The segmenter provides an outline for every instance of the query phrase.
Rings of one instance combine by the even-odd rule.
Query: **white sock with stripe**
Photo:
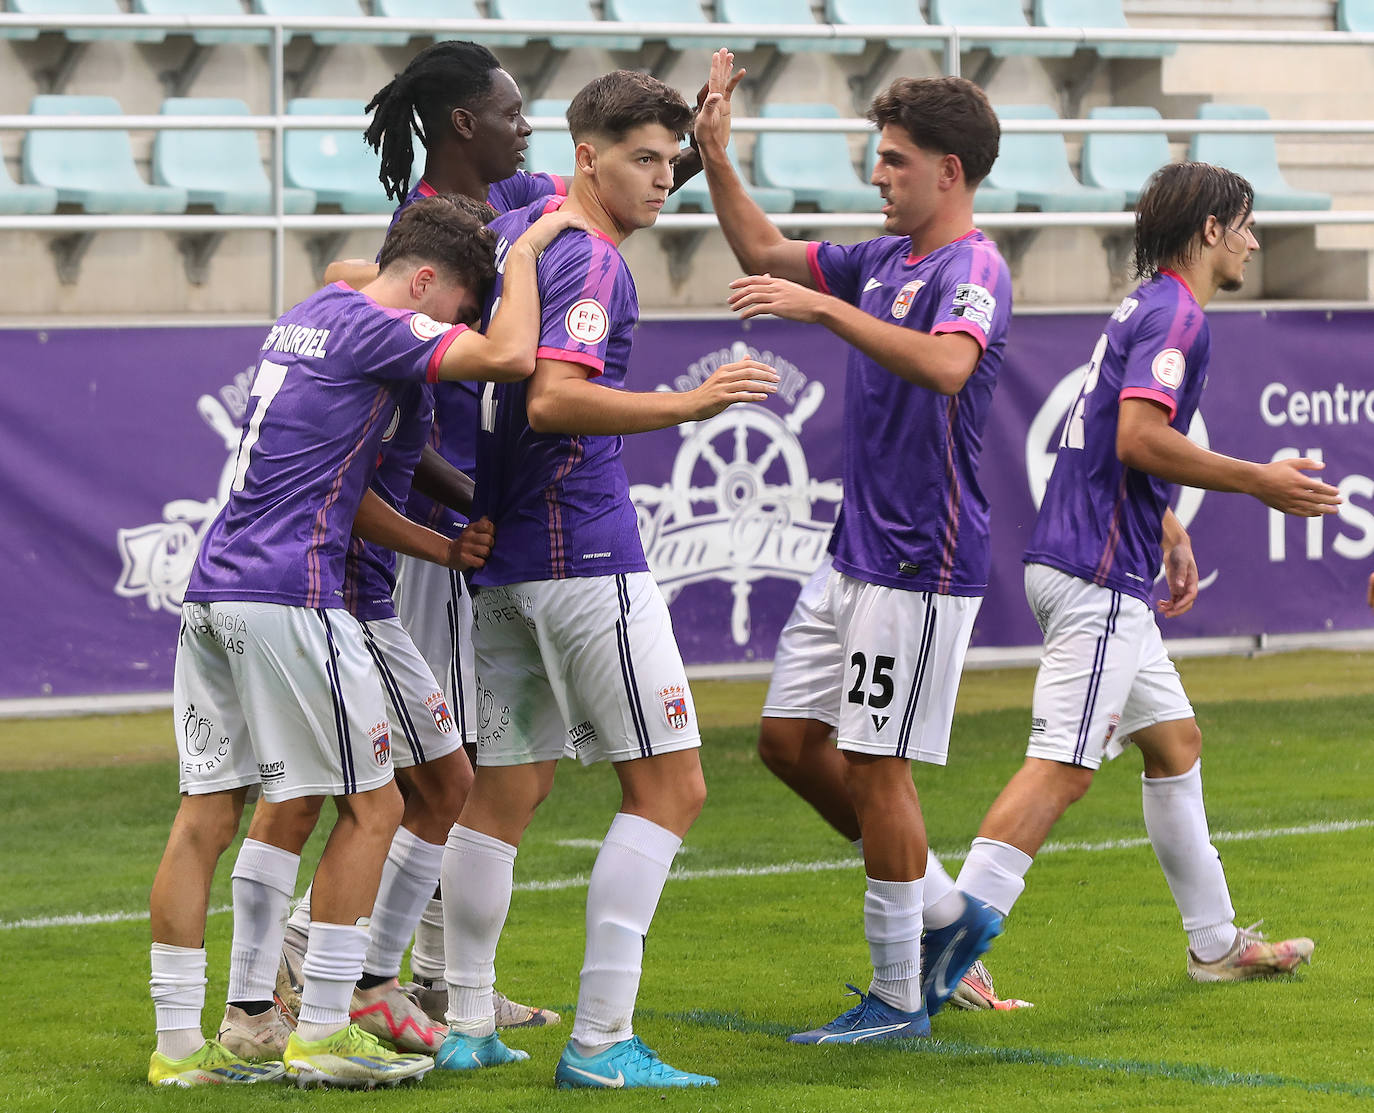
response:
[[[188,948],[153,942],[150,954],[150,992],[154,1004],[158,1052],[173,1061],[184,1059],[196,1052],[205,1042],[201,1029],[201,1018],[205,997],[207,956],[204,948]]]
[[[574,1050],[583,1055],[593,1054],[632,1036],[632,1019],[640,981],[644,941],[681,840],[670,831],[642,817],[626,813],[617,813],[600,848],[591,875],[586,904],[586,944],[572,1038]]]
[[[363,966],[365,974],[387,978],[399,976],[403,955],[439,880],[444,846],[426,842],[404,827],[399,827],[392,841],[382,873],[371,919],[370,940]]]
[[[957,883],[960,891],[985,903],[1006,917],[1025,888],[1025,876],[1033,862],[1033,858],[1010,844],[982,837],[974,838],[969,854],[961,869]]]
[[[924,880],[902,881],[879,880],[869,877],[864,900],[864,930],[875,974],[868,991],[901,1011],[911,1013],[921,1009],[920,949]]]
[[[1198,960],[1209,963],[1224,956],[1234,943],[1237,934],[1227,883],[1218,851],[1211,843],[1204,803],[1199,759],[1187,773],[1175,777],[1147,778],[1142,775],[1142,806],[1147,834],[1164,873],[1188,935],[1190,949]]]
[[[274,993],[288,906],[295,887],[300,860],[298,855],[273,845],[245,838],[232,871],[233,931],[227,997],[230,1003],[272,1001]]]
[[[444,895],[446,972],[449,996],[446,1017],[451,1028],[468,1036],[485,1037],[495,1031],[492,991],[495,982],[494,961],[499,939],[508,914],[513,885],[513,868],[518,848],[491,836],[455,824],[448,837],[441,872],[441,884]]]

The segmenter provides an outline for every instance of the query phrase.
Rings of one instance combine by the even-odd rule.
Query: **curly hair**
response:
[[[497,236],[486,224],[493,214],[491,206],[458,195],[442,194],[417,201],[404,209],[386,238],[378,257],[378,265],[381,272],[396,263],[431,264],[448,280],[464,283],[484,297],[495,278]]]

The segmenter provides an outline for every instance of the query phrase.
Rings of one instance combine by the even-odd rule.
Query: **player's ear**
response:
[[[963,168],[959,156],[950,153],[943,156],[940,166],[939,183],[942,188],[951,188],[963,181]]]
[[[589,174],[594,174],[596,168],[597,152],[595,147],[589,142],[584,141],[577,143],[575,150],[575,163],[578,171]]]
[[[413,272],[411,282],[411,296],[417,300],[421,300],[435,281],[437,276],[433,267],[428,265],[422,265]]]
[[[463,139],[472,139],[474,130],[474,116],[467,108],[455,107],[450,113],[450,121],[456,133]]]
[[[1223,228],[1215,216],[1208,214],[1202,233],[1202,241],[1205,246],[1210,247],[1215,245],[1221,238]]]

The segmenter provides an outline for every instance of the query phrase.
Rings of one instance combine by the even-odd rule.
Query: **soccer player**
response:
[[[1102,762],[1133,741],[1143,758],[1142,801],[1146,830],[1181,915],[1188,942],[1187,973],[1197,981],[1227,981],[1289,973],[1313,954],[1310,938],[1271,942],[1236,924],[1220,857],[1210,841],[1200,770],[1201,734],[1152,612],[1152,584],[1163,561],[1170,597],[1157,605],[1166,619],[1190,610],[1199,586],[1189,536],[1168,506],[1176,484],[1249,494],[1272,508],[1305,517],[1333,513],[1339,501],[1337,490],[1308,474],[1323,465],[1307,458],[1256,464],[1203,449],[1185,438],[1209,374],[1210,338],[1204,310],[1218,290],[1238,290],[1257,243],[1253,230],[1253,190],[1245,179],[1217,166],[1190,162],[1165,166],[1150,181],[1136,208],[1135,267],[1143,282],[1112,314],[1091,355],[1079,394],[1067,416],[1050,480],[1024,557],[1027,598],[1046,639],[1034,692],[1027,758],[986,815],[958,878],[959,890],[1006,917],[1020,895],[1035,854],[1062,813],[1086,792]]]
[[[995,246],[973,225],[973,193],[996,159],[1001,129],[987,99],[974,83],[955,77],[897,80],[875,99],[868,115],[881,130],[872,182],[879,189],[887,236],[850,246],[787,240],[750,199],[727,159],[730,53],[719,50],[713,60],[711,93],[696,121],[696,136],[721,227],[747,276],[732,283],[731,305],[744,319],[763,313],[823,325],[850,344],[845,395],[843,462],[844,501],[825,561],[804,588],[779,640],[760,733],[760,754],[771,769],[861,848],[867,877],[863,920],[875,976],[859,1003],[824,1026],[790,1036],[795,1043],[831,1043],[928,1036],[930,1007],[943,1003],[998,929],[995,916],[969,912],[929,852],[910,760],[944,764],[961,666],[989,572],[988,505],[976,477],[982,434],[1004,348],[1011,309],[1010,275]],[[923,993],[920,958],[923,923],[958,935],[959,953],[939,969],[940,1000]],[[960,913],[939,923],[953,895]]]
[[[623,389],[638,310],[633,280],[617,247],[636,230],[654,225],[673,180],[673,164],[692,113],[677,92],[641,72],[618,71],[596,79],[578,93],[566,113],[576,149],[576,172],[562,210],[582,213],[589,229],[561,236],[541,259],[539,284],[543,312],[538,362],[528,390],[486,389],[482,402],[475,512],[491,517],[501,541],[487,574],[475,580],[475,647],[479,695],[477,772],[443,862],[450,1032],[437,1061],[460,1070],[525,1060],[496,1036],[491,1003],[495,954],[510,900],[516,849],[566,750],[586,762],[611,761],[623,796],[592,870],[586,908],[586,945],[574,1028],[554,1074],[559,1088],[681,1087],[716,1084],[714,1079],[673,1069],[634,1036],[631,1023],[641,972],[642,948],[672,861],[704,801],[697,720],[665,603],[647,568],[621,457],[622,435],[708,418],[734,403],[765,400],[776,388],[777,373],[750,359],[725,366],[692,391],[635,393]],[[550,199],[504,215],[492,224],[505,245],[558,199]]]
[[[397,223],[382,251],[380,275],[361,292],[330,286],[290,310],[267,335],[254,381],[229,500],[203,539],[184,604],[174,683],[182,798],[150,896],[152,988],[159,1043],[148,1068],[150,1082],[182,1086],[267,1080],[282,1074],[282,1064],[255,1067],[201,1036],[206,957],[203,942],[209,888],[216,861],[237,830],[248,786],[261,782],[264,796],[255,811],[276,841],[252,841],[234,871],[271,892],[264,936],[275,954],[302,846],[327,795],[335,797],[339,817],[316,874],[314,928],[305,961],[301,1022],[287,1043],[285,1072],[299,1081],[371,1086],[423,1075],[434,1063],[428,1056],[394,1054],[348,1023],[348,1003],[361,969],[378,877],[402,810],[392,778],[390,741],[381,686],[358,625],[342,606],[344,552],[354,523],[365,535],[456,567],[480,563],[490,540],[481,529],[457,543],[409,524],[379,500],[363,496],[400,390],[431,377],[521,378],[532,372],[539,314],[533,271],[539,250],[575,217],[551,216],[510,249],[505,264],[507,297],[486,336],[451,322],[474,317],[494,268],[491,235],[462,203],[434,198]],[[254,998],[271,997],[271,980]]]

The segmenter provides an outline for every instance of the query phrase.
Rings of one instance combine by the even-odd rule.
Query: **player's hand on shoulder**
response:
[[[1162,616],[1168,618],[1177,617],[1188,612],[1196,601],[1199,586],[1198,571],[1190,543],[1185,540],[1167,549],[1164,555],[1164,564],[1166,580],[1170,593],[1170,599],[1158,601],[1158,608]]]
[[[751,358],[721,366],[706,380],[687,394],[693,405],[688,420],[701,420],[714,416],[733,404],[741,402],[763,402],[776,391],[781,376],[771,367]]]
[[[1259,480],[1252,494],[1270,507],[1292,515],[1311,517],[1335,513],[1342,500],[1336,487],[1324,482],[1307,473],[1321,470],[1326,466],[1323,462],[1308,458],[1277,460],[1259,467]]]
[[[763,314],[769,314],[790,320],[812,323],[818,320],[826,295],[794,282],[767,274],[741,277],[731,282],[728,305],[742,320]]]
[[[457,539],[452,540],[447,566],[460,571],[481,569],[492,551],[495,535],[494,526],[490,519],[483,517],[467,524]]]
[[[531,225],[516,241],[517,245],[522,245],[537,256],[545,250],[559,234],[569,229],[585,230],[588,226],[586,219],[579,213],[565,211],[561,208],[543,215]]]

